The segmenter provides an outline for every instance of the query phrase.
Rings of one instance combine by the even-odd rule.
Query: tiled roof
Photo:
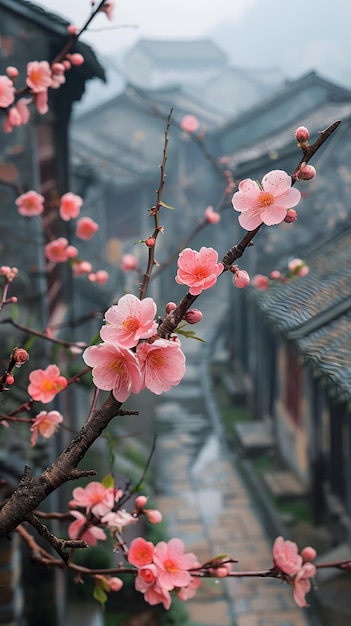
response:
[[[311,270],[306,277],[294,279],[284,284],[279,283],[261,292],[252,290],[251,295],[261,312],[264,319],[268,321],[273,329],[294,342],[304,361],[312,367],[315,375],[321,378],[328,388],[329,393],[343,399],[351,400],[351,265],[350,260],[351,238],[351,224],[333,237],[317,248],[306,260]]]
[[[26,0],[1,0],[0,8],[5,8],[16,13],[54,33],[65,38],[68,38],[67,31],[68,21],[55,13],[50,12],[35,4]],[[91,47],[79,40],[74,46],[73,50],[80,53],[84,56],[85,62],[84,72],[88,78],[96,77],[105,80],[105,73],[94,52]],[[86,69],[90,69],[87,74]]]
[[[194,41],[182,40],[173,41],[165,40],[150,40],[140,39],[130,52],[137,48],[141,49],[153,59],[162,61],[163,64],[168,62],[172,63],[191,59],[191,62],[196,64],[200,60],[202,64],[209,61],[223,64],[228,59],[226,55],[214,42],[209,39],[193,40]]]

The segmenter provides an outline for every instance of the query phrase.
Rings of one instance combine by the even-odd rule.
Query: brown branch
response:
[[[74,549],[78,548],[83,549],[89,548],[85,541],[79,540],[65,540],[57,538],[32,512],[31,514],[27,516],[27,520],[43,538],[45,538],[65,563],[68,563],[70,559],[70,553],[65,552],[66,548]]]
[[[81,342],[71,342],[53,337],[48,336],[47,334],[19,323],[15,321],[11,318],[6,318],[1,320],[0,319],[0,324],[10,324],[16,328],[30,334],[55,344],[70,348],[75,347],[83,350],[88,344]]]

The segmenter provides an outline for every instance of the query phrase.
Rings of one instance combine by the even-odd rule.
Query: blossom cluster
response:
[[[302,550],[300,555],[298,552],[298,548],[295,542],[284,540],[281,536],[276,538],[273,547],[273,558],[275,566],[284,574],[284,578],[289,584],[293,586],[293,593],[294,599],[297,605],[302,608],[308,606],[306,602],[305,596],[311,589],[311,578],[315,577],[316,573],[316,566],[310,562],[315,559],[317,555],[315,549],[311,547],[307,547]]]
[[[119,402],[125,402],[131,393],[138,393],[145,387],[157,395],[169,390],[173,386],[178,385],[185,373],[185,359],[179,340],[174,337],[169,340],[161,339],[156,335],[157,325],[154,319],[156,312],[156,305],[152,298],[146,298],[142,300],[131,294],[127,294],[119,299],[118,304],[110,307],[105,314],[106,324],[101,328],[100,333],[102,343],[87,348],[82,355],[86,364],[91,367],[94,384],[101,390],[110,391]]]

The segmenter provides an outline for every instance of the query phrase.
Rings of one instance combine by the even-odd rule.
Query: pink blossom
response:
[[[311,546],[307,546],[301,551],[301,555],[304,561],[311,561],[315,559],[317,555],[317,554],[316,550],[312,547]]]
[[[153,543],[149,541],[147,541],[141,537],[137,537],[131,541],[128,552],[128,561],[133,565],[137,567],[141,567],[152,563],[155,547]]]
[[[32,61],[27,64],[27,76],[26,83],[33,93],[46,92],[51,83],[52,78],[50,64],[46,61]]]
[[[159,586],[166,590],[170,591],[176,587],[187,587],[191,582],[191,576],[188,570],[198,566],[197,559],[193,553],[188,553],[184,554],[184,545],[183,541],[177,538],[173,538],[167,543],[163,541],[158,543],[155,547],[153,561],[160,571],[158,575],[158,582]]]
[[[49,403],[56,395],[58,393],[67,387],[67,379],[60,374],[60,370],[57,365],[51,363],[45,370],[41,369],[33,370],[29,375],[30,383],[27,390],[29,395],[35,400],[44,403]]]
[[[88,240],[92,238],[95,233],[99,230],[99,226],[92,218],[88,217],[81,217],[77,222],[76,227],[76,231],[75,233],[77,237],[83,240]]]
[[[232,202],[234,209],[241,212],[239,218],[239,222],[242,227],[250,231],[258,227],[262,222],[268,225],[278,224],[284,220],[287,210],[297,205],[300,200],[301,196],[300,192],[295,188],[291,187],[292,181],[291,177],[284,171],[280,170],[273,170],[264,176],[262,180],[262,186],[250,179],[245,179],[239,184],[238,191],[233,195]]]
[[[115,512],[110,512],[104,515],[101,521],[111,527],[123,528],[132,524],[137,523],[138,519],[125,510],[119,510]]]
[[[152,298],[148,297],[141,300],[133,294],[126,294],[119,299],[118,304],[110,307],[105,314],[106,325],[101,328],[100,335],[103,340],[118,344],[126,348],[131,348],[137,345],[140,339],[149,338],[155,334],[157,330],[157,324],[154,320],[157,308],[155,303]]]
[[[32,190],[31,190],[26,193],[21,195],[16,199],[15,204],[17,205],[19,213],[24,216],[35,216],[39,215],[43,212],[44,208],[44,203],[45,199],[43,196]]]
[[[212,206],[208,206],[205,210],[204,217],[205,215],[205,220],[210,224],[217,224],[220,220],[221,217],[219,213],[214,211],[214,210]]]
[[[112,20],[113,18],[113,13],[115,6],[115,2],[112,0],[106,0],[106,1],[101,7],[99,10],[100,12],[104,12],[107,16],[109,20]]]
[[[195,324],[201,321],[203,315],[201,311],[197,309],[191,309],[186,312],[186,313],[183,318],[188,324]]]
[[[72,54],[68,54],[67,57],[73,66],[79,66],[83,64],[84,62],[84,58],[82,54],[78,53],[74,53]]]
[[[288,209],[286,213],[286,215],[283,221],[287,223],[292,223],[297,220],[297,213],[295,209]]]
[[[35,418],[30,430],[32,434],[30,441],[32,447],[36,444],[39,434],[46,439],[50,438],[56,431],[58,427],[58,424],[62,423],[64,417],[57,411],[53,411],[47,412],[42,410]]]
[[[47,90],[45,91],[41,91],[37,93],[32,93],[33,97],[35,106],[39,114],[44,115],[48,112],[49,109],[48,104],[48,94]]]
[[[303,562],[302,557],[298,553],[298,548],[296,543],[288,540],[284,540],[281,536],[276,538],[273,547],[273,559],[276,567],[286,574],[291,575],[296,574],[301,569]]]
[[[52,262],[65,262],[74,257],[78,255],[78,250],[74,246],[70,245],[67,239],[63,237],[59,237],[59,238],[52,241],[44,246],[44,252],[47,259]]]
[[[233,279],[234,285],[238,288],[244,288],[248,286],[250,282],[250,278],[248,272],[244,270],[240,270],[238,269],[234,274]]]
[[[116,592],[120,590],[122,587],[124,583],[123,582],[120,578],[116,577],[107,577],[106,579],[108,583],[111,590],[112,591]]]
[[[301,126],[297,128],[295,132],[295,136],[299,146],[304,145],[305,145],[309,138],[310,134],[307,128],[303,126]]]
[[[134,353],[127,349],[111,343],[104,342],[95,346],[91,346],[86,349],[83,354],[83,358],[86,364],[93,368],[92,373],[93,377],[93,381],[97,388],[108,391],[112,391],[113,395],[119,402],[123,402],[128,398],[131,393],[139,393],[142,387],[142,378],[139,364]]]
[[[90,546],[94,546],[97,544],[97,540],[106,540],[106,536],[103,530],[97,526],[89,525],[86,518],[83,514],[78,511],[70,511],[70,515],[77,519],[69,525],[68,530],[68,534],[71,539],[80,539],[86,542]]]
[[[132,254],[124,254],[122,258],[121,264],[120,267],[123,272],[128,272],[133,270],[137,270],[138,266],[138,261],[136,256]]]
[[[308,607],[305,597],[307,593],[311,590],[311,583],[309,579],[314,577],[316,574],[316,567],[311,563],[305,563],[302,567],[297,573],[292,582],[293,586],[293,596],[296,603],[300,608]]]
[[[89,274],[92,270],[92,264],[89,262],[85,260],[81,259],[74,259],[72,262],[72,272],[74,277],[76,277],[80,276],[84,274]]]
[[[105,270],[98,270],[98,271],[90,273],[88,276],[88,280],[91,282],[96,283],[101,285],[106,284],[106,283],[109,279],[109,273]]]
[[[175,279],[178,284],[184,284],[190,287],[189,292],[192,295],[199,295],[202,291],[211,287],[216,283],[218,276],[223,272],[223,264],[218,262],[218,253],[212,248],[201,247],[200,251],[198,252],[190,248],[185,248],[180,254],[178,260],[178,271]]]
[[[186,587],[181,588],[175,592],[177,596],[181,601],[186,601],[191,598],[195,595],[196,591],[200,586],[202,583],[202,581],[200,577],[191,577],[191,580],[188,586]],[[218,578],[218,573],[217,576]]]
[[[68,221],[79,216],[81,206],[82,206],[83,202],[82,198],[79,196],[70,192],[68,192],[61,197],[59,210],[60,212],[60,216],[64,221]]]
[[[316,174],[316,169],[311,165],[306,165],[298,171],[298,178],[301,180],[311,180]]]
[[[288,264],[288,268],[290,273],[294,276],[302,277],[306,276],[309,272],[309,267],[303,260],[299,258],[296,258],[291,260]]]
[[[14,102],[15,96],[15,88],[11,79],[4,75],[0,75],[0,107],[5,108],[9,106]]]
[[[17,68],[13,66],[7,66],[6,69],[6,75],[14,81],[18,78],[19,72]]]
[[[279,280],[282,276],[281,272],[278,270],[272,270],[272,272],[270,274],[270,278],[274,280]]]
[[[103,484],[96,481],[91,481],[85,488],[81,487],[75,488],[72,493],[73,499],[70,504],[75,507],[78,506],[86,508],[87,512],[91,511],[94,516],[99,517],[103,516],[113,508],[115,500],[114,489],[113,488],[106,488]]]
[[[193,133],[197,131],[199,129],[200,125],[199,120],[195,117],[197,116],[191,115],[189,114],[184,116],[181,121],[180,124],[181,129],[189,133]]]
[[[252,286],[259,290],[263,290],[262,291],[267,289],[269,285],[269,280],[267,276],[260,274],[256,274],[253,278],[251,282]]]
[[[135,580],[135,589],[140,592],[144,593],[144,599],[151,605],[162,604],[167,611],[171,605],[171,597],[169,591],[161,587],[158,583],[158,569],[153,563],[142,567],[138,570],[138,574]]]
[[[15,105],[8,110],[4,123],[3,128],[4,132],[9,133],[13,131],[13,129],[27,123],[29,119],[30,115],[28,104],[33,100],[30,98],[21,98]]]
[[[161,522],[163,518],[162,514],[159,510],[153,509],[145,509],[144,512],[149,523],[156,524],[160,523]]]
[[[137,345],[137,356],[141,369],[144,386],[157,395],[169,390],[171,387],[179,384],[185,373],[185,356],[181,349],[180,341],[171,341],[163,339],[158,339],[152,343],[143,342]]]

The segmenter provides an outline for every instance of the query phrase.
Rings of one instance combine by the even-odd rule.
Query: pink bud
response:
[[[292,209],[288,209],[286,213],[286,215],[284,219],[284,222],[289,223],[295,222],[297,218],[297,214],[296,210]]]
[[[150,248],[155,246],[155,238],[151,237],[150,237],[145,241],[147,247],[149,247]]]
[[[6,72],[8,76],[8,77],[14,80],[17,78],[19,73],[17,68],[13,66],[9,66],[6,68]]]
[[[203,315],[201,311],[197,309],[192,309],[187,311],[183,318],[186,322],[190,324],[195,324],[202,320]]]
[[[108,583],[111,590],[112,591],[118,591],[122,588],[123,584],[123,582],[120,578],[116,577],[112,577],[108,579]]]
[[[176,308],[176,303],[172,302],[168,302],[165,308],[167,314],[168,314]]]
[[[248,286],[250,282],[250,278],[248,272],[244,270],[237,270],[234,275],[233,278],[234,285],[238,288],[244,288]]]
[[[107,271],[103,270],[98,270],[95,275],[96,279],[96,282],[101,285],[106,284],[109,278],[109,274]]]
[[[259,290],[265,290],[268,288],[269,284],[269,280],[267,276],[260,274],[256,274],[252,280],[252,286]]]
[[[181,121],[180,124],[181,129],[189,133],[193,133],[197,131],[199,128],[200,124],[197,118],[193,115],[188,114],[184,116]]]
[[[293,276],[303,277],[307,275],[309,272],[309,268],[302,259],[298,258],[296,258],[291,260],[288,264],[288,268],[290,272]]]
[[[144,511],[147,518],[149,522],[153,524],[157,524],[161,522],[162,520],[162,515],[160,511],[156,510],[149,509]]]
[[[127,272],[133,270],[137,270],[138,261],[135,255],[131,254],[124,254],[122,258],[121,264],[120,266],[122,271]]]
[[[220,220],[221,215],[217,212],[215,212],[212,206],[208,206],[205,210],[205,220],[210,224],[217,224]]]
[[[70,55],[68,55],[68,58],[72,65],[77,66],[79,66],[83,64],[84,62],[84,56],[78,53],[74,53]]]
[[[270,275],[270,278],[274,280],[279,280],[281,277],[281,272],[277,270],[273,270]]]
[[[295,134],[296,139],[298,143],[303,145],[304,144],[308,141],[310,134],[307,128],[303,126],[301,126],[296,129]]]
[[[10,385],[14,384],[15,380],[13,376],[14,375],[7,374],[6,379],[6,384]]]
[[[228,572],[226,568],[224,567],[217,567],[219,568],[214,568],[213,571],[214,576],[218,577],[219,578],[223,578],[228,576]]]
[[[146,496],[142,495],[138,496],[137,497],[134,503],[136,508],[140,510],[144,509],[145,505],[146,506],[148,499]]]
[[[29,356],[28,351],[22,348],[15,348],[12,353],[12,357],[15,362],[16,366],[19,367],[29,360]]]
[[[62,64],[64,63],[54,63],[51,67],[53,73],[58,74],[62,74],[65,70],[65,66]]]
[[[77,26],[73,25],[68,25],[67,30],[70,35],[76,35],[78,31],[78,30]]]
[[[309,165],[305,165],[298,173],[298,178],[304,180],[309,180],[313,178],[316,174],[316,170],[313,166]]]
[[[301,556],[303,557],[304,561],[311,561],[315,559],[317,555],[317,554],[316,550],[312,547],[308,546],[309,547],[305,547],[301,552]]]
[[[62,62],[65,68],[65,70],[70,70],[71,68],[71,63],[68,59],[64,59]]]

